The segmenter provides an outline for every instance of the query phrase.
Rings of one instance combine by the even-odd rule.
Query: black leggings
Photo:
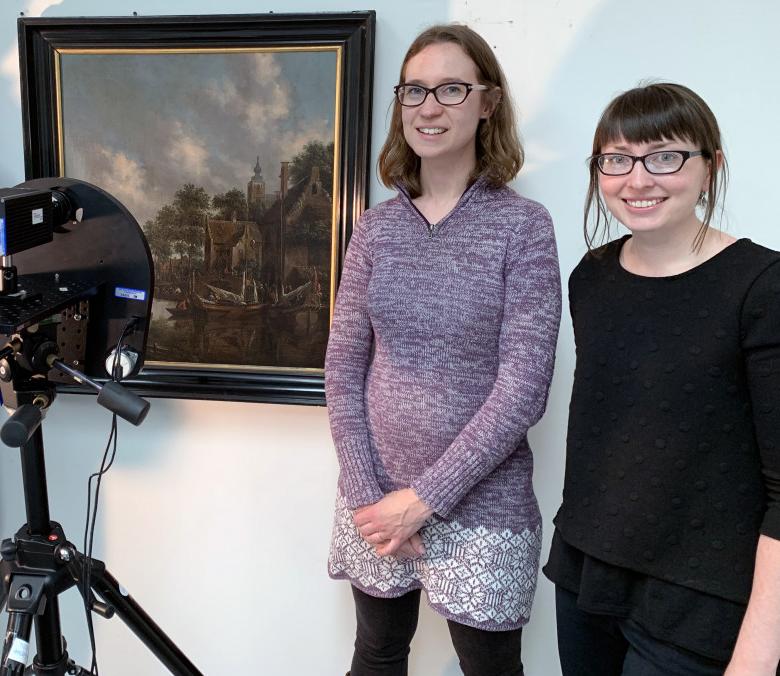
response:
[[[563,676],[722,676],[727,664],[715,661],[652,637],[636,623],[628,619],[590,613],[582,610],[577,605],[577,595],[556,586],[556,611],[559,654]]]
[[[357,620],[357,632],[350,676],[408,676],[409,647],[417,626],[420,596],[420,590],[412,591],[398,598],[377,598],[364,593],[353,586]],[[464,676],[524,676],[521,659],[521,629],[494,632],[477,629],[448,620],[450,636]]]

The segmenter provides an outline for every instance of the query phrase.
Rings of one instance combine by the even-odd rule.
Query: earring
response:
[[[697,203],[698,206],[702,207],[706,207],[707,201],[707,194],[705,191],[701,191],[698,198]]]

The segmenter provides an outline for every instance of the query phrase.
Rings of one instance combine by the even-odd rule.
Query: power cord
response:
[[[111,423],[110,432],[102,458],[100,468],[97,472],[91,474],[88,480],[87,515],[85,524],[83,550],[85,554],[85,567],[82,586],[80,590],[84,603],[92,656],[91,664],[89,673],[93,676],[99,676],[91,602],[92,595],[91,591],[92,557],[100,491],[102,480],[113,464],[116,456],[118,435],[117,416],[113,413]],[[119,368],[119,359],[123,342],[137,323],[137,318],[131,318],[125,325],[116,346],[111,371],[111,380],[118,383],[121,379],[121,372]]]

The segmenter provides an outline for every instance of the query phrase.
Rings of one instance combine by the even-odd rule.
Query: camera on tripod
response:
[[[116,400],[122,396],[118,387],[100,384],[100,379],[131,376],[141,368],[151,309],[153,270],[149,248],[137,223],[121,204],[98,188],[82,182],[65,179],[41,179],[0,191],[0,335],[6,335],[6,345],[0,349],[0,388],[5,406],[15,409],[32,401],[28,392],[42,388],[41,376],[50,382],[46,396],[53,395],[55,384],[75,382],[100,391],[100,402],[119,406],[117,413],[138,425],[146,413],[125,411]]]
[[[123,387],[119,381],[137,373],[142,366],[152,304],[153,266],[149,247],[137,222],[118,201],[94,185],[70,179],[50,178],[29,181],[14,188],[0,190],[0,391],[3,405],[14,412],[0,429],[0,438],[6,445],[20,448],[27,523],[0,545],[0,609],[5,605],[10,618],[0,661],[0,676],[28,674],[90,674],[70,660],[60,626],[58,594],[77,585],[88,610],[108,618],[117,614],[173,674],[200,675],[199,671],[108,572],[104,564],[80,553],[49,514],[41,423],[61,387],[98,391],[97,402],[135,425],[141,424],[150,408],[148,402]],[[37,651],[31,667],[27,666],[30,634],[34,623]]]

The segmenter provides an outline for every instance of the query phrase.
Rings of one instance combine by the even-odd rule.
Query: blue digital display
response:
[[[132,300],[145,301],[146,299],[146,291],[142,290],[122,287],[115,287],[115,296],[121,298]]]

